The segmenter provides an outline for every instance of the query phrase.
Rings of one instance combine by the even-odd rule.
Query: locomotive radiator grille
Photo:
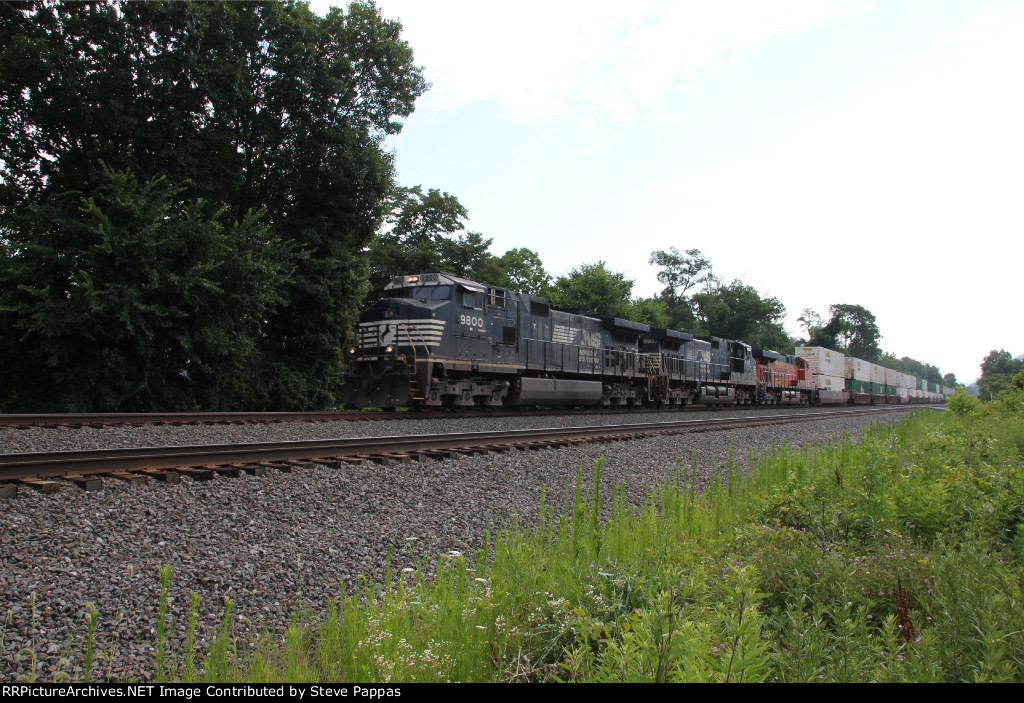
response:
[[[359,347],[364,348],[382,347],[390,345],[399,347],[404,346],[423,346],[434,347],[440,345],[446,321],[440,320],[419,320],[414,323],[381,321],[360,323],[359,328]]]

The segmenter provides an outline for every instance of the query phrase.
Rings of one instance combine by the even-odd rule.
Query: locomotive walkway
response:
[[[176,483],[183,474],[197,481],[209,480],[217,475],[232,477],[244,472],[261,476],[269,469],[288,471],[295,467],[312,463],[336,467],[370,461],[380,464],[447,458],[451,456],[538,449],[582,443],[620,441],[656,436],[819,420],[836,415],[866,415],[914,410],[917,406],[884,406],[876,408],[809,413],[805,412],[757,416],[504,431],[277,442],[37,452],[0,455],[0,483],[0,495],[13,493],[15,484],[27,485],[45,492],[57,490],[68,481],[86,490],[101,489],[103,477],[138,483],[152,479]]]

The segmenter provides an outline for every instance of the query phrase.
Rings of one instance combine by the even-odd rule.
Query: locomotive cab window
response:
[[[483,293],[480,291],[474,291],[460,287],[459,293],[459,297],[463,307],[475,309],[483,309]]]
[[[487,298],[488,306],[492,307],[503,308],[505,307],[505,290],[494,288],[489,288]]]

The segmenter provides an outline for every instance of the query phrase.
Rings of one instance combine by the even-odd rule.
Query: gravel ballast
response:
[[[308,609],[319,615],[328,600],[352,592],[362,578],[379,582],[389,545],[394,545],[393,569],[415,567],[444,550],[471,551],[481,544],[484,530],[500,527],[514,513],[527,522],[535,519],[542,487],[547,486],[549,505],[562,505],[567,480],[573,481],[580,465],[587,483],[595,460],[603,456],[605,495],[625,477],[629,497],[636,504],[679,463],[688,468],[696,450],[700,475],[705,481],[728,461],[730,445],[741,467],[752,449],[755,455],[785,440],[790,447],[852,434],[868,424],[900,417],[896,414],[832,418],[803,423],[696,433],[623,442],[382,466],[371,464],[334,469],[311,464],[290,474],[271,472],[262,477],[218,478],[208,482],[133,486],[107,479],[100,491],[86,492],[69,485],[53,495],[22,488],[14,498],[0,501],[3,529],[0,559],[0,680],[31,677],[32,658],[18,651],[31,650],[36,655],[36,680],[53,681],[63,669],[79,680],[88,603],[99,612],[96,628],[97,651],[110,657],[95,664],[93,678],[149,680],[153,675],[160,588],[159,567],[173,567],[169,614],[173,648],[182,645],[190,593],[200,595],[200,633],[212,632],[221,620],[225,597],[234,601],[233,627],[243,647],[262,632],[283,633],[294,613]],[[290,423],[233,426],[0,429],[2,453],[104,447],[243,442],[464,431],[595,423],[590,417],[462,419],[403,422]],[[645,417],[601,415],[606,424],[651,421]]]

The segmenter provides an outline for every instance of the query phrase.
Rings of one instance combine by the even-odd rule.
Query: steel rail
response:
[[[96,413],[0,414],[0,426],[17,427],[44,426],[83,426],[149,424],[235,424],[255,422],[321,421],[359,419],[376,419],[380,417],[394,417],[396,413],[363,413],[364,417],[355,412],[249,412],[173,412],[169,413]]]
[[[577,414],[582,411],[575,409],[538,410],[519,409],[511,410],[484,410],[386,412],[372,411],[305,412],[114,413],[0,414],[0,427],[95,427],[115,425],[173,425],[308,422],[390,420],[413,420],[447,418],[554,416]],[[587,408],[585,412],[596,414],[621,412],[631,414],[685,413],[694,411],[763,410],[777,413],[779,406],[728,406],[695,404],[684,407],[636,408]],[[901,407],[897,406],[873,406],[878,407]]]
[[[814,420],[837,415],[856,415],[887,413],[898,410],[900,406],[881,409],[690,420],[648,423],[418,435],[254,443],[32,452],[0,455],[0,481],[27,477],[51,478],[70,475],[86,476],[108,473],[242,463],[302,460],[383,453],[400,453],[436,449],[457,449],[484,445],[530,443],[602,437],[636,438],[654,435]]]

